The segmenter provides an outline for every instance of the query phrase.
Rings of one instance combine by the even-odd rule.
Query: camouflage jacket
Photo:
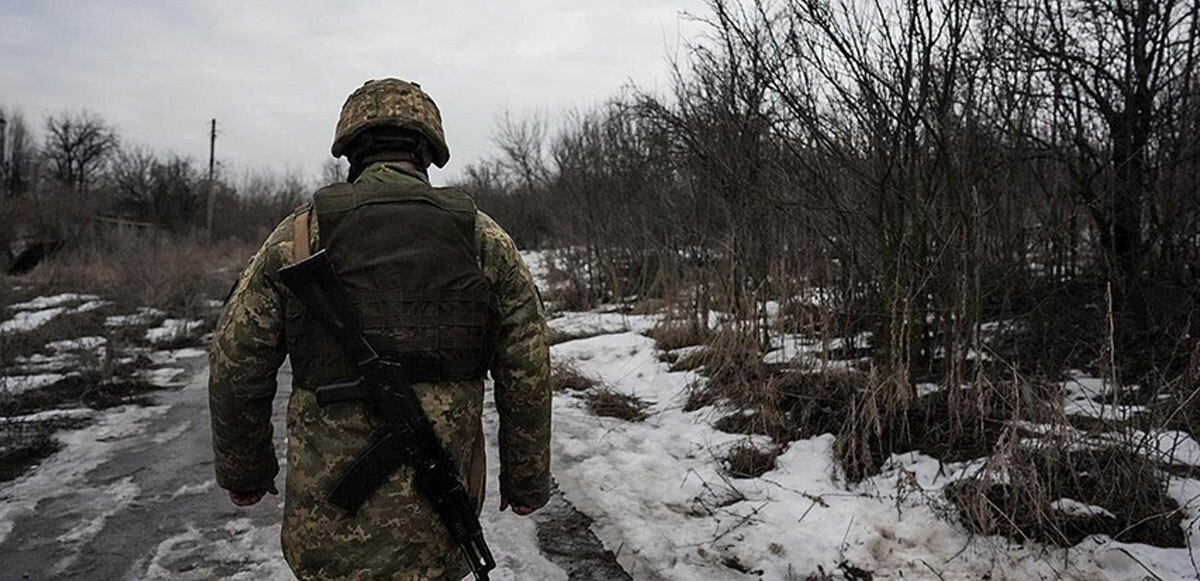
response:
[[[288,403],[288,468],[282,538],[285,558],[300,579],[461,579],[468,571],[430,506],[413,490],[410,471],[403,467],[352,516],[323,501],[355,456],[366,447],[370,431],[363,411],[353,404],[318,408],[313,392],[295,388]],[[286,356],[285,317],[286,291],[276,272],[293,263],[294,212],[277,227],[247,265],[222,314],[212,344],[209,394],[217,483],[227,490],[250,490],[266,487],[280,471],[272,443],[271,405],[276,391],[276,375]],[[479,212],[475,225],[481,265],[497,311],[495,351],[490,369],[499,419],[500,492],[514,504],[539,507],[548,502],[550,416],[549,365],[543,309],[531,276],[510,237],[489,217]],[[482,429],[483,385],[482,380],[414,385],[436,431],[466,477],[468,490],[481,502],[483,496],[484,454]],[[365,170],[355,182],[425,182],[425,177],[386,163],[377,163]],[[318,249],[315,215],[309,227],[310,246]]]

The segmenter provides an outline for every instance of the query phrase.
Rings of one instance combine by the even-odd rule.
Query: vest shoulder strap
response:
[[[312,210],[312,204],[305,204],[298,212],[294,219],[293,226],[293,259],[296,264],[308,258],[311,252],[309,234],[309,227]]]

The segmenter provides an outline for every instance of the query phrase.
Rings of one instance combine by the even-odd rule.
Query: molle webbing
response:
[[[327,250],[357,310],[366,335],[381,354],[404,363],[412,382],[454,381],[481,378],[489,365],[491,313],[488,284],[479,266],[475,236],[475,205],[469,197],[457,190],[393,184],[340,184],[322,189],[313,198],[319,245]],[[320,385],[355,379],[357,370],[319,325],[294,301],[289,301],[288,346],[299,387],[312,389]]]

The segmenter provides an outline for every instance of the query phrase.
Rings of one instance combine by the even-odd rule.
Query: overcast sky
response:
[[[385,2],[101,0],[0,0],[0,108],[21,110],[38,130],[46,113],[87,108],[116,126],[124,141],[207,161],[208,119],[218,119],[217,159],[235,170],[292,167],[315,175],[326,159],[338,111],[348,94],[369,78],[394,76],[420,82],[440,106],[452,154],[449,164],[434,181],[452,179],[467,164],[492,154],[491,134],[496,118],[507,109],[520,116],[540,110],[553,120],[569,109],[593,106],[631,82],[647,90],[667,90],[669,61],[700,28],[682,13],[703,14],[703,0],[462,0]]]

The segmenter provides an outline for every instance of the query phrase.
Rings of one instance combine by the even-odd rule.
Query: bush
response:
[[[612,417],[632,422],[644,421],[648,416],[649,404],[634,396],[621,393],[607,387],[603,387],[586,392],[584,396],[590,410],[596,416]]]

